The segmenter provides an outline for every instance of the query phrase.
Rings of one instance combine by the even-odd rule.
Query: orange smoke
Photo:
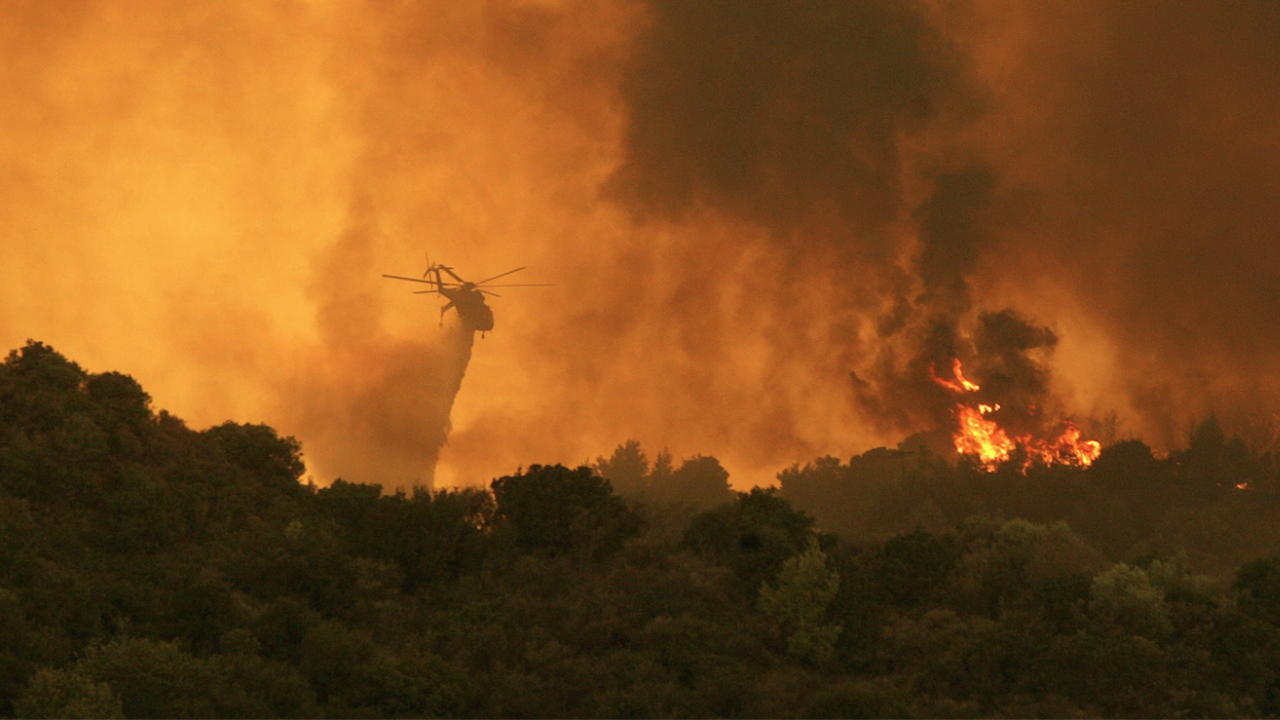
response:
[[[1026,434],[1023,398],[1047,389],[1060,416],[1122,412],[1130,430],[1168,446],[1185,416],[1214,406],[1221,418],[1271,412],[1280,397],[1280,332],[1271,318],[1280,293],[1269,228],[1277,227],[1277,86],[1270,42],[1280,32],[1242,4],[988,3],[782,3],[513,1],[229,0],[217,3],[32,0],[0,4],[0,353],[35,337],[93,369],[131,372],[162,406],[200,427],[231,420],[269,423],[301,440],[315,481],[429,482],[438,454],[441,484],[478,484],[532,462],[582,462],[633,436],[649,448],[720,457],[738,486],[770,482],[776,469],[820,455],[857,453],[934,423],[937,397],[917,358],[996,357],[1026,386],[1002,395],[981,364],[987,413],[957,364],[944,386],[971,409],[970,436],[996,463],[1007,442],[1040,459],[1085,464],[1097,451],[1068,424]],[[420,271],[423,251],[474,278],[522,265],[556,288],[492,299],[496,329],[471,349],[437,307],[379,278]],[[1004,333],[1005,350],[929,345],[934,317],[958,328],[978,313],[1010,306],[1063,338],[1050,367],[1044,337]]]

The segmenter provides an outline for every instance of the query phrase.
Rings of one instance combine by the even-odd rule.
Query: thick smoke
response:
[[[1277,394],[1275,324],[1264,319],[1274,303],[1278,265],[1266,239],[1276,227],[1275,117],[1279,13],[1266,5],[1175,4],[972,5],[934,13],[904,4],[786,3],[747,12],[717,4],[660,4],[623,93],[632,102],[626,161],[614,180],[640,216],[688,217],[699,206],[764,227],[794,266],[807,256],[896,302],[885,311],[857,302],[858,290],[846,286],[826,295],[823,316],[875,318],[877,338],[843,339],[861,418],[887,434],[936,424],[945,404],[925,381],[927,366],[964,356],[977,379],[1019,389],[1020,404],[1037,412],[1123,413],[1128,427],[1161,447],[1176,446],[1193,415],[1216,412],[1240,431],[1270,419]],[[1019,350],[1021,362],[983,341],[991,317],[1016,317],[1004,304],[1021,307],[1025,329],[1046,318],[1066,341]],[[1052,380],[1050,363],[1067,372],[1065,383]]]
[[[43,339],[87,366],[131,372],[165,406],[200,427],[230,419],[268,422],[301,439],[316,480],[427,481],[438,452],[441,482],[480,483],[528,462],[582,462],[633,436],[650,448],[720,457],[738,485],[769,481],[778,468],[825,453],[845,455],[944,423],[951,398],[928,378],[960,357],[971,377],[1034,423],[1119,411],[1125,429],[1166,448],[1180,444],[1189,418],[1213,412],[1232,429],[1260,428],[1265,441],[1280,394],[1280,330],[1274,320],[1280,273],[1271,238],[1280,224],[1279,13],[1269,4],[1184,3],[616,2],[151,2],[7,2],[0,11],[1,189],[0,338],[8,348]],[[492,297],[496,330],[472,349],[452,318],[438,328],[436,305],[379,276],[421,272],[424,251],[472,279],[527,265],[527,281],[558,283]]]
[[[962,80],[959,54],[916,11],[901,3],[829,1],[758,3],[741,6],[715,2],[655,2],[651,30],[642,37],[621,89],[629,111],[625,141],[626,157],[612,184],[629,204],[643,212],[678,217],[701,205],[766,226],[779,241],[794,243],[794,251],[823,244],[861,256],[881,257],[894,252],[883,229],[901,219],[903,142],[971,102]]]
[[[267,421],[303,440],[309,466],[322,483],[339,476],[397,487],[432,482],[437,457],[448,435],[451,409],[469,360],[474,334],[454,317],[437,329],[436,304],[389,285],[379,274],[420,272],[422,238],[404,235],[405,187],[417,178],[395,166],[421,156],[423,141],[412,131],[381,128],[377,84],[388,71],[376,61],[383,46],[347,31],[345,8],[322,9],[298,4],[225,3],[208,9],[181,2],[147,4],[147,12],[132,12],[116,3],[49,2],[6,5],[5,93],[16,100],[5,115],[6,192],[4,334],[11,346],[27,335],[47,340],[76,359],[133,373],[157,391],[157,402],[201,426],[226,420]],[[353,75],[351,60],[362,53],[365,61]]]
[[[982,8],[956,29],[972,36],[994,99],[988,153],[1010,180],[1036,189],[1037,211],[1003,247],[1010,268],[1001,273],[1002,292],[1032,313],[1075,324],[1076,333],[1063,332],[1058,367],[1072,375],[1097,410],[1120,409],[1138,434],[1163,447],[1183,445],[1188,418],[1213,413],[1241,433],[1260,420],[1270,421],[1280,395],[1280,326],[1275,322],[1280,270],[1273,239],[1280,222],[1280,146],[1276,146],[1280,94],[1280,8],[1270,3],[1100,3],[1028,4],[1008,13],[1000,4]],[[984,42],[982,32],[998,33]]]
[[[777,363],[814,355],[812,329],[826,329],[819,342],[838,347],[834,365],[823,369],[834,391],[842,374],[852,371],[851,399],[863,409],[865,420],[885,432],[905,432],[946,422],[950,405],[928,375],[930,366],[948,367],[962,352],[961,324],[973,306],[968,280],[991,241],[993,203],[1004,202],[996,172],[967,147],[962,132],[977,119],[982,103],[958,49],[914,7],[900,3],[803,2],[743,7],[712,2],[655,3],[655,22],[642,42],[622,87],[630,108],[625,160],[609,186],[639,217],[698,223],[699,210],[761,227],[783,262],[768,269],[785,283],[772,306],[786,330],[774,338]],[[797,301],[788,285],[824,283],[822,306]],[[969,354],[991,350],[986,342],[967,343]],[[1032,370],[1005,362],[998,371]],[[1011,378],[1011,383],[1041,383],[1036,378]],[[689,229],[693,244],[707,241]],[[1009,312],[984,317],[1014,318]]]

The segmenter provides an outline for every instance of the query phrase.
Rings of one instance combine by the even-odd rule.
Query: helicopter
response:
[[[440,321],[443,325],[444,314],[453,307],[463,322],[481,333],[482,337],[494,328],[494,314],[485,301],[485,295],[502,297],[488,288],[497,287],[503,288],[516,287],[550,287],[554,284],[541,283],[488,285],[488,283],[526,269],[522,267],[511,270],[478,282],[468,282],[457,275],[451,267],[433,263],[428,260],[428,267],[421,279],[394,275],[384,274],[384,278],[395,279],[434,285],[433,289],[417,291],[413,294],[439,294],[449,301],[441,309]],[[445,282],[442,273],[453,279]]]

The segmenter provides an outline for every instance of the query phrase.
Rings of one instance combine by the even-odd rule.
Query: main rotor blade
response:
[[[412,278],[385,274],[381,276],[385,278],[397,279],[426,284],[436,285],[437,284],[435,280],[431,280]],[[459,284],[445,281],[439,284],[446,286],[460,286]]]
[[[492,277],[474,284],[477,286],[505,276],[518,272],[522,270],[527,269],[526,267],[521,267],[503,273]]]
[[[422,279],[391,275],[387,274],[383,274],[382,277],[387,278],[396,279],[427,284],[434,284],[434,281]]]
[[[499,287],[503,288],[518,287],[550,287],[555,286],[555,284],[543,283],[538,283],[536,284],[506,284],[490,285],[486,287]]]
[[[482,293],[495,297],[502,297],[502,296],[496,293],[486,290],[481,290]]]
[[[440,291],[436,290],[426,290],[424,291],[413,291],[412,295],[413,294],[436,294]]]

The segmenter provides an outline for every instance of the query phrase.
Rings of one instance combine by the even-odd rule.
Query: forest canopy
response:
[[[1275,455],[1226,436],[1213,419],[1200,423],[1185,448],[1160,458],[1138,439],[1114,442],[1091,467],[949,464],[916,448],[876,449],[850,459],[820,458],[780,471],[778,487],[735,492],[715,457],[650,456],[632,440],[589,466],[532,465],[481,487],[390,493],[354,478],[319,487],[304,482],[303,447],[267,426],[229,422],[199,431],[160,409],[133,378],[117,372],[90,373],[44,344],[29,341],[0,365],[0,715],[26,717],[543,717],[776,716],[780,717],[959,716],[1273,716],[1280,713],[1280,478]]]

